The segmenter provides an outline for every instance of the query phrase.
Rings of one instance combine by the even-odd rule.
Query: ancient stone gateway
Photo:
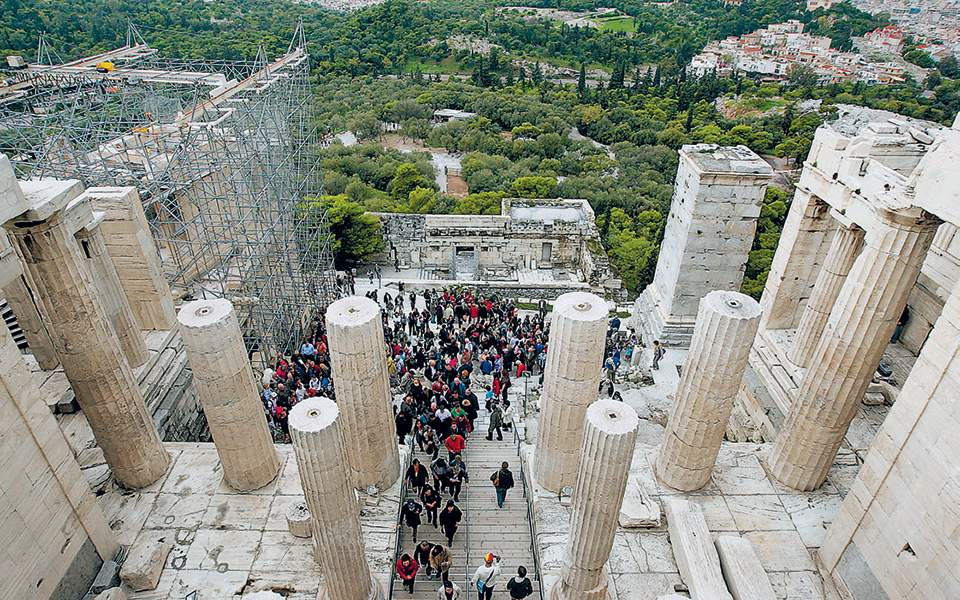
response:
[[[43,180],[22,183],[23,193],[11,192],[2,202],[27,207],[22,213],[15,210],[3,214],[8,235],[17,245],[45,306],[49,309],[48,318],[58,356],[116,480],[126,487],[137,488],[151,484],[165,474],[170,460],[144,403],[143,397],[104,309],[88,265],[75,236],[76,232],[92,220],[92,213],[87,203],[76,203],[69,212],[65,208],[80,196],[83,187],[76,181]]]

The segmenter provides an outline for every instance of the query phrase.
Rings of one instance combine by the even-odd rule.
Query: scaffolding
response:
[[[320,179],[312,93],[309,84],[309,57],[300,23],[286,54],[270,61],[262,49],[253,62],[191,61],[161,58],[132,25],[124,47],[90,57],[55,65],[46,39],[41,35],[36,63],[0,73],[0,152],[8,154],[23,178],[77,178],[89,186],[137,186],[173,291],[182,298],[228,297],[236,305],[252,361],[259,366],[281,352],[295,350],[313,321],[336,296],[336,280],[325,217],[321,208],[304,200],[319,193]],[[97,68],[105,61],[111,62],[112,70]]]

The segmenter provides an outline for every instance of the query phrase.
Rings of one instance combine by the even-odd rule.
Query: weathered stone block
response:
[[[120,576],[124,583],[135,591],[143,591],[156,589],[167,557],[174,544],[162,538],[155,541],[149,541],[137,545],[132,548],[120,572]]]
[[[724,581],[719,558],[704,517],[698,506],[681,498],[667,498],[665,502],[665,510],[667,517],[670,542],[681,577],[689,589],[693,600],[733,600]]]
[[[625,528],[654,528],[661,526],[661,509],[659,503],[650,496],[640,480],[634,476],[631,476],[627,485],[619,518],[619,525]]]
[[[716,546],[720,559],[723,574],[734,600],[775,600],[776,596],[766,573],[749,540],[744,538],[732,536],[720,536],[716,541]]]

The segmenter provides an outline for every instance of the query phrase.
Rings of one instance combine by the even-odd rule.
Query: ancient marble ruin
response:
[[[581,452],[580,443],[583,433],[586,413],[593,400],[599,384],[600,374],[596,365],[603,360],[603,348],[607,325],[607,305],[601,297],[587,293],[571,292],[557,298],[552,315],[550,345],[558,350],[549,354],[544,376],[544,386],[541,396],[541,426],[538,431],[535,478],[539,485],[556,492],[574,485],[577,479]]]
[[[771,167],[745,146],[724,147],[708,144],[682,146],[671,208],[668,216],[653,283],[645,288],[635,304],[633,318],[637,329],[648,344],[655,340],[674,345],[688,345],[691,338],[700,299],[709,292],[717,290],[739,291],[766,188],[773,175]]]
[[[772,175],[767,165],[741,148],[685,147],[656,280],[632,306],[593,283],[550,297],[548,356],[542,376],[517,377],[507,393],[515,407],[503,441],[469,439],[458,562],[448,573],[468,597],[475,595],[470,578],[488,551],[504,557],[495,599],[521,564],[535,583],[533,598],[557,600],[881,600],[905,598],[952,600],[960,596],[958,529],[960,342],[960,271],[955,235],[960,219],[960,125],[942,127],[879,111],[844,106],[836,119],[820,127],[803,168],[763,297],[758,302],[738,292],[760,198]],[[274,443],[267,428],[242,327],[252,299],[179,298],[164,287],[162,266],[134,188],[87,188],[73,179],[18,180],[7,157],[0,157],[0,285],[22,323],[26,350],[0,326],[0,525],[3,598],[196,600],[277,599],[371,600],[409,597],[394,575],[397,557],[412,551],[399,521],[401,503],[414,495],[403,476],[417,450],[397,445],[393,411],[404,394],[403,383],[390,378],[380,306],[362,294],[386,288],[358,277],[356,292],[305,318],[326,320],[336,399],[305,398],[289,412],[290,445]],[[644,371],[642,386],[603,370],[606,339],[629,335],[631,326],[643,339],[669,342],[655,370],[647,346],[619,368]],[[172,441],[157,410],[183,414],[183,397],[193,398],[213,441]],[[491,473],[509,458],[516,484],[502,509],[495,504]],[[412,598],[434,600],[439,582],[423,575]],[[630,323],[611,333],[611,315],[633,309]],[[430,277],[413,277],[406,292],[437,285]],[[55,385],[71,394],[50,400]],[[758,438],[738,442],[748,427]]]
[[[326,313],[327,329],[330,341],[332,371],[337,382],[338,398],[342,407],[342,424],[349,465],[356,487],[364,489],[370,486],[380,489],[386,489],[393,485],[400,476],[399,457],[394,435],[388,374],[384,356],[384,340],[380,309],[377,303],[367,298],[349,297],[332,303]]]
[[[618,295],[622,293],[620,281],[613,272],[602,246],[594,220],[594,211],[586,200],[504,198],[499,215],[412,215],[392,213],[375,213],[381,221],[386,250],[376,261],[389,268],[389,278],[420,282],[421,287],[430,279],[435,286],[459,282],[478,282],[488,289],[497,289],[527,297],[553,298],[567,291],[596,291],[603,295]]]

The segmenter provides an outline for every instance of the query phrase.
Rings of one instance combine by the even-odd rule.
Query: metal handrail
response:
[[[405,467],[401,466],[402,471],[401,478],[402,476],[399,500],[399,505],[397,511],[396,522],[401,525],[401,528],[396,529],[396,537],[393,561],[390,566],[390,581],[388,593],[388,599],[392,599],[394,592],[395,582],[397,578],[396,567],[396,562],[400,559],[402,531],[401,514],[405,501],[407,489],[406,471]]]
[[[530,529],[531,539],[531,546],[534,563],[534,579],[540,583],[538,587],[540,600],[545,600],[541,575],[539,556],[539,548],[537,540],[537,533],[532,504],[532,498],[528,489],[524,466],[524,462],[521,455],[521,442],[518,429],[516,416],[514,416],[513,423],[513,430],[520,467],[520,475],[523,488],[523,492],[526,503],[528,525]]]

